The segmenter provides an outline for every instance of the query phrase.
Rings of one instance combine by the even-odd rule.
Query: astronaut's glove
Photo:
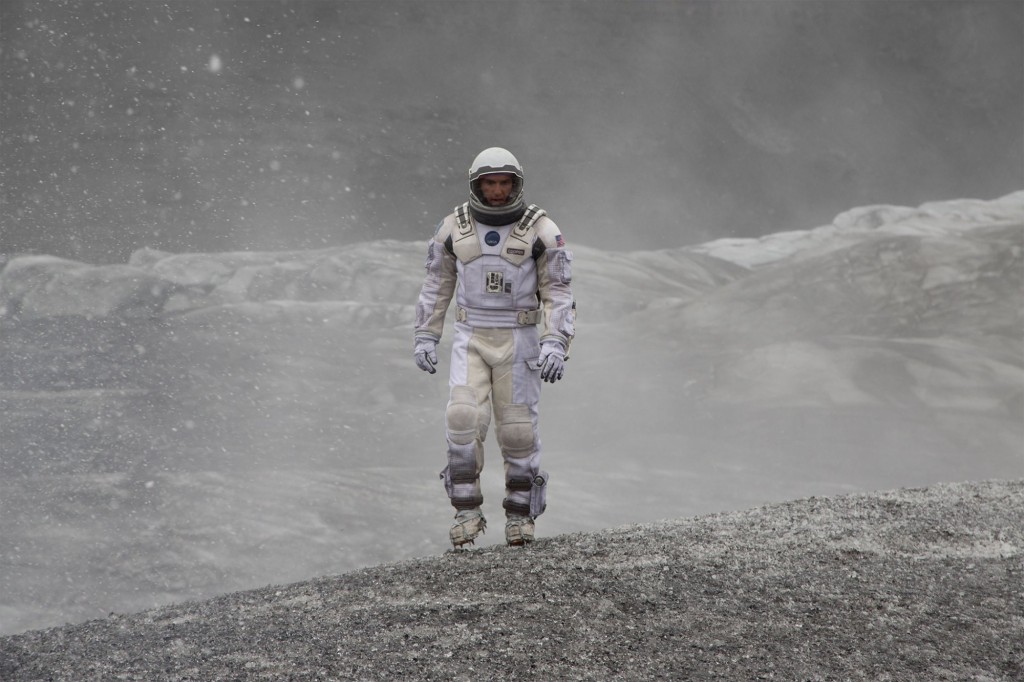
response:
[[[436,351],[436,341],[427,337],[420,337],[415,339],[414,358],[417,366],[421,369],[431,374],[437,373],[436,366],[438,362]]]
[[[547,339],[541,345],[541,351],[538,362],[541,373],[542,380],[554,383],[562,378],[564,373],[565,357],[565,347],[560,341],[553,339]]]

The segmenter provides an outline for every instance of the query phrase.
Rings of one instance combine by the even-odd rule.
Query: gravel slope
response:
[[[379,566],[336,577],[252,591],[0,639],[0,680],[213,680],[217,679],[432,680],[542,679],[547,680],[663,679],[908,680],[1024,680],[1024,483],[1023,479],[942,485],[929,488],[796,501],[739,512],[542,539],[526,550],[494,547]]]

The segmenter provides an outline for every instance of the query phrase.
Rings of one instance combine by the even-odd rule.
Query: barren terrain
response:
[[[5,680],[211,680],[215,679],[430,680],[529,679],[560,680],[652,679],[727,680],[1021,680],[1024,670],[1024,480],[956,484],[827,498],[815,497],[738,512],[546,538],[525,549],[493,547],[387,564],[334,577],[261,589],[0,639],[0,676]]]

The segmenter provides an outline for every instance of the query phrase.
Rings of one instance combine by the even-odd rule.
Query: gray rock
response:
[[[334,577],[244,592],[76,625],[0,638],[0,676],[5,680],[211,680],[215,679],[438,680],[519,679],[569,680],[724,679],[1020,680],[1024,672],[1024,480],[968,483],[826,498],[815,497],[738,512],[543,539],[526,549],[494,547],[388,564]]]

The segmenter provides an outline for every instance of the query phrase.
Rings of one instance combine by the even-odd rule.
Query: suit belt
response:
[[[542,309],[524,310],[519,311],[504,309],[468,308],[463,306],[457,306],[456,320],[473,326],[486,327],[507,327],[536,325],[541,321]]]

